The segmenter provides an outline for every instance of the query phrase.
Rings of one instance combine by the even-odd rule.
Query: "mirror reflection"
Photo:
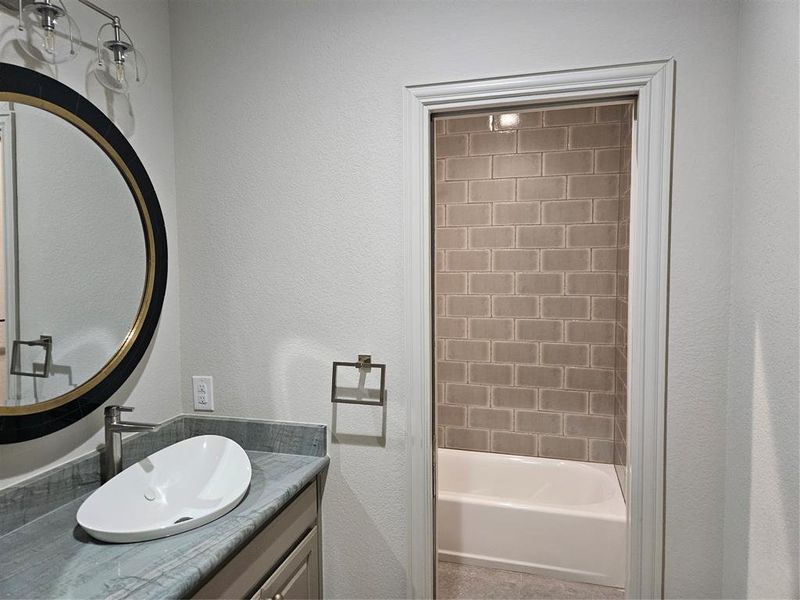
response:
[[[140,307],[146,276],[146,251],[142,225],[136,202],[117,166],[96,143],[81,130],[56,115],[42,109],[16,102],[1,102],[0,107],[0,211],[2,242],[0,246],[0,371],[0,407],[30,407],[33,412],[38,404],[54,400],[87,382],[107,365],[130,335]]]

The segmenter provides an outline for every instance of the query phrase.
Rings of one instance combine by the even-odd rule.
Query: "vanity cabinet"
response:
[[[194,598],[212,599],[225,598],[240,598],[246,600],[314,600],[322,597],[320,548],[321,542],[319,515],[319,499],[320,482],[315,480],[289,502],[261,531],[224,565],[194,594]]]
[[[310,598],[320,598],[318,533],[315,526],[301,543],[281,565],[254,596],[252,600],[298,600]]]

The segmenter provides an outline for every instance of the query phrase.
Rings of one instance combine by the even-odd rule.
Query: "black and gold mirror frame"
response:
[[[57,431],[83,418],[110,398],[130,376],[144,355],[155,332],[163,303],[167,279],[167,243],[163,217],[154,187],[143,165],[127,139],[106,115],[87,99],[69,87],[49,77],[19,66],[0,62],[0,102],[19,102],[47,111],[69,122],[91,138],[115,164],[124,178],[136,204],[144,233],[146,253],[146,272],[144,289],[138,311],[130,331],[117,351],[101,370],[81,385],[58,397],[29,406],[0,407],[0,444],[26,441]]]

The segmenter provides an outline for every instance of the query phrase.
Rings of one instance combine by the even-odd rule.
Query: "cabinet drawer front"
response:
[[[231,559],[202,587],[194,594],[194,598],[212,599],[225,598],[250,598],[256,589],[275,568],[279,562],[316,523],[317,513],[317,483],[313,482],[292,501],[259,533]]]
[[[258,595],[254,597],[263,600],[316,600],[320,599],[319,574],[318,537],[318,529],[314,527],[288,558],[284,561],[262,587]]]

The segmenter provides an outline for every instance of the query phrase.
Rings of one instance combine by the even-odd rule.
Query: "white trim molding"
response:
[[[13,341],[20,338],[19,307],[17,207],[16,182],[15,118],[13,112],[1,112],[0,117],[0,159],[2,163],[0,177],[1,194],[0,205],[1,216],[0,227],[2,231],[4,255],[0,261],[0,269],[4,269],[5,283],[5,339],[0,340],[5,345],[7,361],[11,358],[10,350],[13,346]],[[9,406],[16,406],[22,403],[20,376],[9,376],[6,393]]]
[[[628,538],[628,574],[626,592],[628,598],[661,598],[663,590],[663,531],[669,232],[674,74],[674,60],[670,60],[508,77],[404,87],[404,173],[407,347],[409,362],[408,442],[410,471],[409,598],[433,598],[435,591],[435,495],[434,476],[435,408],[433,400],[433,354],[431,123],[434,114],[474,109],[537,105],[636,96],[636,176],[632,193],[629,289],[629,343]]]

